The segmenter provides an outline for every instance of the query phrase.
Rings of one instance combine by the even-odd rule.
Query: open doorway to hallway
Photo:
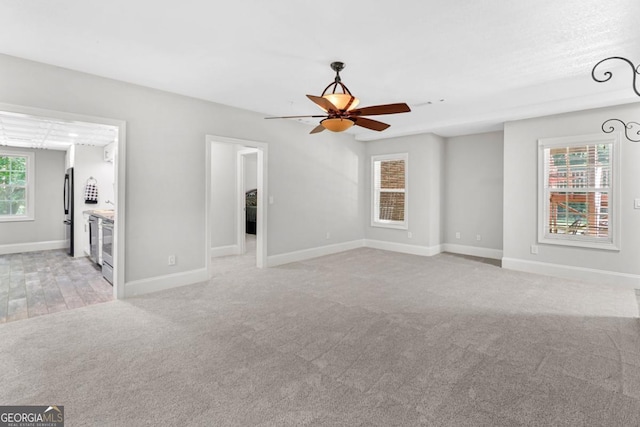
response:
[[[207,263],[211,274],[211,258],[222,256],[254,254],[256,267],[266,267],[267,211],[267,144],[258,142],[213,136],[207,136],[207,183],[206,190],[207,204]]]

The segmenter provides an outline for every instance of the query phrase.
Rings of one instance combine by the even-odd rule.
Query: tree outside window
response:
[[[32,188],[33,184],[33,153],[22,153],[0,152],[0,220],[5,221],[33,219],[33,192]]]

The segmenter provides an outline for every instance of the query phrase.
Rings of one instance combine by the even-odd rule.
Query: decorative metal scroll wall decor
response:
[[[626,123],[619,119],[609,119],[602,124],[602,128],[603,132],[608,133],[612,133],[615,129],[617,123],[611,124],[611,122],[618,122],[623,125],[625,133],[627,139],[633,142],[640,142],[640,123],[634,122],[630,122]],[[633,139],[631,135],[635,135],[638,139]]]
[[[613,75],[611,71],[605,71],[603,74],[603,78],[596,77],[596,70],[600,64],[610,60],[620,60],[626,62],[632,69],[633,82],[632,83],[634,92],[640,97],[640,92],[637,85],[638,80],[637,78],[640,73],[640,65],[636,66],[629,60],[623,57],[614,56],[601,60],[593,67],[591,75],[593,80],[597,82],[602,83],[609,81]],[[611,122],[618,122],[623,125],[626,138],[633,142],[640,142],[640,123],[634,122],[629,122],[627,123],[619,119],[614,118],[605,121],[602,125],[603,132],[610,133],[614,131],[617,124]],[[634,134],[636,139],[633,138]]]

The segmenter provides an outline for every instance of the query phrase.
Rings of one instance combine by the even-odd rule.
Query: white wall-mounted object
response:
[[[117,146],[115,142],[111,143],[104,147],[104,161],[113,163],[115,158],[115,151],[117,150]]]
[[[66,151],[65,158],[65,170],[69,168],[74,167],[75,163],[75,145],[71,145]]]

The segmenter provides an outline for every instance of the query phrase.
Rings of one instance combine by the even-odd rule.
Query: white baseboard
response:
[[[305,260],[322,256],[329,255],[353,249],[359,248],[364,246],[363,240],[356,240],[352,241],[329,245],[308,249],[275,255],[267,257],[267,266],[272,267]]]
[[[503,256],[503,252],[502,250],[471,246],[446,243],[443,246],[443,251],[457,254],[474,256],[478,257],[494,259],[501,260]]]
[[[48,250],[63,249],[69,246],[69,240],[57,240],[55,241],[36,242],[26,243],[12,244],[0,245],[0,255],[16,253],[30,252]]]
[[[366,247],[390,251],[423,256],[432,256],[441,253],[443,249],[441,245],[428,247],[381,241],[377,240],[366,239],[362,240],[358,240],[292,252],[267,257],[267,266],[270,267],[301,261],[318,257],[337,253],[362,247]]]
[[[502,268],[526,272],[592,282],[617,284],[636,287],[640,286],[640,275],[639,275],[587,268],[555,264],[511,258],[502,258]]]
[[[209,280],[206,268],[161,276],[129,282],[125,283],[124,297],[126,298],[178,287],[189,285]]]
[[[368,239],[365,239],[365,247],[396,252],[424,256],[435,256],[443,251],[442,245],[432,246],[423,246],[413,245]]]
[[[211,250],[211,257],[218,257],[232,255],[236,255],[240,254],[240,250],[239,245],[235,244],[237,245],[232,245],[217,247],[212,247]]]

